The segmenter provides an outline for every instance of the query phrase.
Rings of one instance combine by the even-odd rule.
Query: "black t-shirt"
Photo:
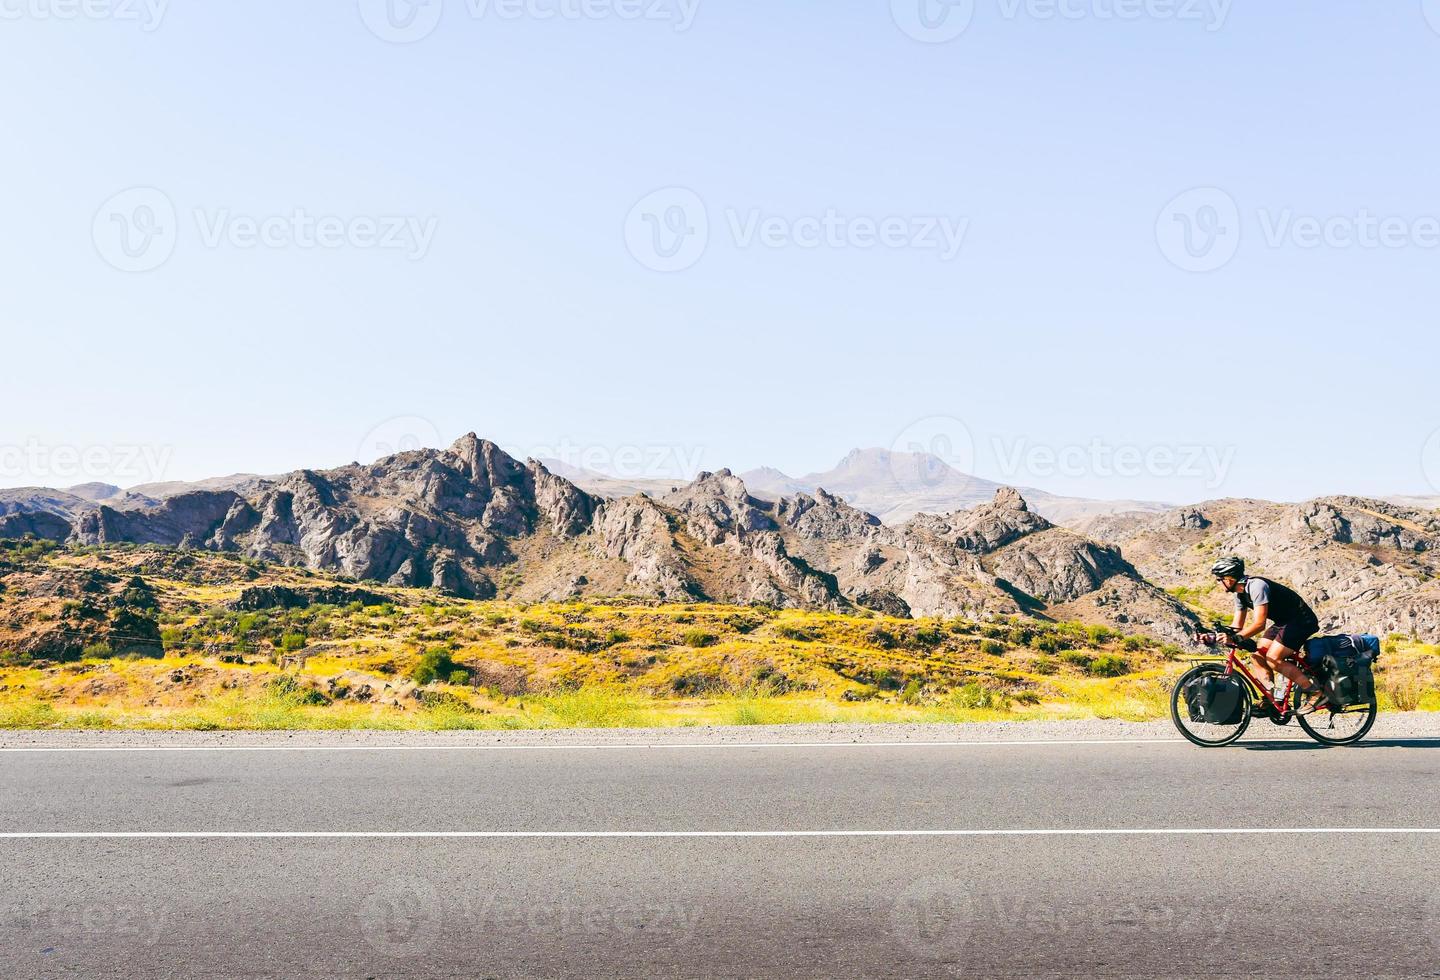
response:
[[[1253,611],[1258,606],[1268,604],[1268,617],[1270,621],[1282,625],[1306,619],[1316,619],[1314,612],[1298,594],[1282,584],[1266,579],[1252,576],[1245,579],[1240,590],[1235,593],[1236,609]]]

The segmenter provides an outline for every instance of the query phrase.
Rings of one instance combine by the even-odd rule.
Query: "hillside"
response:
[[[768,502],[751,494],[743,481],[723,469],[656,498],[640,495],[608,501],[588,493],[534,460],[523,464],[472,433],[445,451],[421,450],[328,471],[303,471],[237,488],[189,492],[134,510],[99,504],[70,517],[44,510],[0,516],[0,537],[30,534],[78,545],[144,544],[230,553],[397,587],[435,588],[457,598],[544,601],[631,595],[668,601],[705,601],[839,612],[864,608],[901,616],[1007,616],[1078,620],[1181,641],[1195,624],[1181,604],[1143,580],[1116,552],[1034,515],[1017,491],[1001,488],[990,503],[948,515],[921,515],[895,528],[823,491]]]
[[[0,727],[324,728],[335,727],[511,728],[821,721],[948,720],[1111,717],[1141,720],[1164,717],[1169,686],[1186,665],[1179,648],[1093,626],[1006,618],[985,623],[959,618],[900,619],[864,612],[851,615],[710,604],[631,600],[547,603],[459,600],[426,589],[360,586],[315,572],[223,554],[128,545],[70,550],[39,542],[0,544]],[[1440,707],[1436,648],[1391,643],[1382,675],[1387,707]]]
[[[1313,604],[1326,632],[1405,633],[1431,643],[1440,638],[1440,514],[1363,498],[1336,496],[1293,505],[1254,500],[1218,500],[1153,515],[1125,514],[1096,518],[1083,525],[1086,532],[1121,549],[1148,580],[1227,616],[1233,611],[1232,600],[1214,587],[1208,573],[1209,564],[1224,554],[1245,556],[1252,572],[1272,576],[1296,589]]]

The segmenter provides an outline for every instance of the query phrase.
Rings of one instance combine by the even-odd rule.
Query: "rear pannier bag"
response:
[[[1338,708],[1368,703],[1374,696],[1373,665],[1381,650],[1378,637],[1363,634],[1315,638],[1307,646],[1307,660],[1318,668],[1319,675],[1330,703]]]
[[[1243,684],[1235,677],[1213,672],[1200,675],[1188,682],[1183,692],[1191,722],[1227,725],[1238,725],[1243,718],[1243,705],[1246,691]]]

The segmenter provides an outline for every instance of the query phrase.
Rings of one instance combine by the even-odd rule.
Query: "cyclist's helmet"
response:
[[[1225,557],[1214,563],[1211,568],[1211,575],[1218,579],[1229,577],[1239,579],[1244,577],[1245,571],[1245,562],[1241,557]]]

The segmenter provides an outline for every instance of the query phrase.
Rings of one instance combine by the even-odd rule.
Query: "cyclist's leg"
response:
[[[1251,655],[1253,660],[1269,685],[1273,688],[1275,681],[1275,673],[1269,658],[1268,651],[1272,642],[1268,633],[1256,640],[1257,648]]]
[[[1305,622],[1282,624],[1272,628],[1266,635],[1273,635],[1265,653],[1274,669],[1296,684],[1300,689],[1308,692],[1316,688],[1313,679],[1301,665],[1300,647],[1314,632],[1318,625]]]

